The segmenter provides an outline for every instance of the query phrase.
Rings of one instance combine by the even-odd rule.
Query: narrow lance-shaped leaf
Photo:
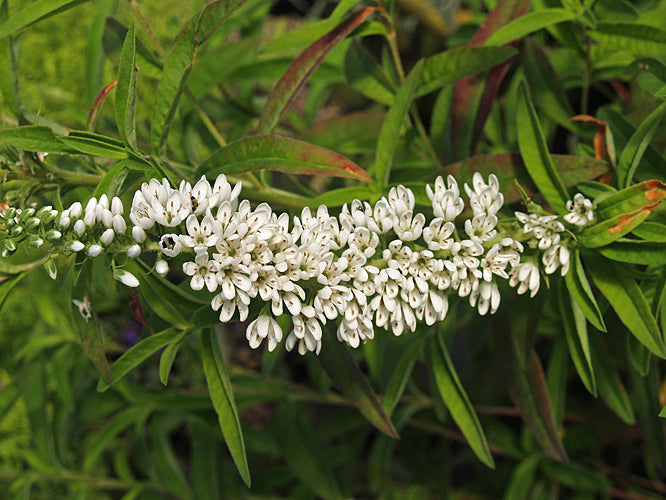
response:
[[[605,22],[597,24],[596,29],[587,32],[590,37],[606,47],[616,49],[629,51],[636,55],[643,57],[647,56],[662,57],[666,48],[666,30],[657,27],[644,24],[620,22]]]
[[[201,333],[201,345],[204,369],[211,400],[217,413],[219,422],[225,441],[243,481],[249,488],[251,483],[250,474],[240,422],[231,384],[222,355],[216,333],[214,329],[209,329]]]
[[[513,20],[496,31],[487,38],[484,45],[489,46],[497,46],[505,44],[524,37],[529,34],[551,25],[571,20],[577,17],[576,13],[570,10],[559,8],[552,8],[548,9],[542,9],[532,12]]]
[[[454,420],[462,432],[474,452],[481,461],[490,468],[495,467],[493,458],[484,433],[475,411],[459,379],[454,366],[449,356],[448,351],[442,341],[434,340],[431,344],[431,367],[433,371],[433,376],[441,397],[449,410]]]
[[[387,385],[383,400],[383,406],[386,412],[390,416],[392,414],[400,399],[408,381],[409,381],[414,366],[417,360],[423,344],[424,339],[422,338],[413,342],[401,356],[392,373]]]
[[[560,297],[560,309],[561,313],[570,354],[577,372],[581,380],[589,392],[596,397],[596,383],[588,339],[587,323],[584,315],[579,305],[562,286]]]
[[[617,240],[631,231],[642,223],[658,205],[658,203],[639,210],[622,215],[617,216],[586,228],[582,232],[578,234],[577,239],[583,247],[592,248],[604,246]]]
[[[136,368],[153,354],[166,345],[178,338],[182,335],[182,331],[176,328],[169,328],[161,332],[141,340],[127,351],[111,365],[110,369],[112,385]],[[104,392],[111,386],[104,381],[100,380],[97,387],[98,392]]]
[[[666,109],[666,102],[664,102],[642,121],[640,125],[627,143],[620,156],[617,168],[618,180],[619,185],[626,188],[630,185],[635,172],[649,144],[657,129]]]
[[[570,269],[565,278],[565,282],[572,299],[575,301],[589,322],[599,331],[606,332],[606,327],[601,312],[594,296],[582,264],[579,250],[575,249],[570,256]]]
[[[159,155],[163,156],[166,150],[167,137],[184,88],[196,57],[198,48],[215,30],[218,26],[228,19],[247,0],[216,1],[207,5],[199,14],[190,20],[178,35],[168,55],[159,85],[156,91],[151,120],[151,137],[153,148]]]
[[[414,94],[420,75],[423,65],[421,60],[411,71],[396,94],[394,101],[386,116],[378,138],[374,172],[376,179],[378,185],[383,188],[388,184],[396,147],[403,124],[408,114],[414,98]]]
[[[0,39],[7,37],[30,25],[71,8],[88,0],[37,0],[16,13],[0,24]]]
[[[222,173],[231,174],[265,169],[297,174],[322,175],[348,177],[370,182],[370,177],[367,172],[345,157],[324,148],[286,137],[276,136],[256,136],[237,141],[218,150],[197,167],[197,176],[203,175],[212,176]]]
[[[595,284],[610,303],[620,319],[635,337],[654,354],[661,358],[666,358],[666,351],[661,333],[647,301],[641,289],[634,279],[627,274],[621,266],[598,255],[589,255],[585,260]]]
[[[566,213],[567,191],[557,173],[549,154],[544,136],[535,110],[529,98],[524,80],[520,85],[518,100],[517,121],[518,139],[520,151],[527,170],[541,193],[554,210],[559,213]]]
[[[656,179],[639,183],[619,191],[609,194],[596,202],[596,210],[598,215],[605,220],[619,215],[623,215],[654,205],[666,199],[666,184]]]
[[[322,350],[317,358],[328,375],[348,400],[352,402],[369,422],[385,434],[394,438],[399,438],[398,434],[385,411],[379,399],[344,345],[336,339],[328,335],[324,335],[322,339],[323,345]]]
[[[118,76],[118,83],[116,87],[115,106],[115,117],[120,136],[124,144],[134,151],[137,151],[136,136],[136,120],[135,116],[136,108],[136,65],[135,32],[133,23],[126,36],[121,53],[120,64]]]
[[[271,93],[261,115],[258,127],[259,134],[266,134],[271,132],[309,77],[321,63],[330,50],[346,37],[350,33],[364,22],[370,15],[376,11],[377,7],[367,7],[348,18],[305,50],[289,67],[287,71],[277,84]]]

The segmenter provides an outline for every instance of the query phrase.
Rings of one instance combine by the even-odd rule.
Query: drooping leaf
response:
[[[421,338],[413,342],[404,352],[395,366],[387,384],[383,399],[383,406],[387,414],[391,416],[400,399],[408,381],[423,345],[424,338]]]
[[[324,175],[353,178],[369,182],[371,177],[361,168],[350,160],[329,150],[290,138],[278,136],[256,136],[237,141],[219,149],[197,167],[197,177],[204,174],[210,177],[221,173],[230,174],[266,169],[298,174]]]
[[[118,159],[124,159],[128,157],[128,153],[124,148],[122,144],[110,138],[93,133],[78,131],[73,131],[67,136],[59,137],[60,142],[75,149],[84,154],[95,156]]]
[[[154,150],[162,157],[165,153],[168,134],[183,91],[196,57],[198,48],[215,30],[218,26],[224,22],[240,7],[248,0],[219,0],[207,5],[194,17],[186,24],[177,37],[168,55],[159,85],[156,91],[151,120],[151,137]]]
[[[396,93],[394,101],[387,114],[383,124],[378,138],[374,168],[375,168],[374,174],[378,185],[383,188],[388,184],[396,147],[405,119],[408,115],[414,98],[414,94],[423,65],[420,61],[412,70]]]
[[[559,213],[565,213],[568,194],[555,168],[549,153],[545,139],[534,107],[529,97],[525,83],[521,82],[519,90],[517,116],[518,141],[522,158],[529,173],[540,192],[555,211]]]
[[[586,264],[595,284],[611,305],[620,319],[635,337],[654,354],[661,358],[666,358],[666,351],[661,333],[647,301],[641,289],[635,280],[618,264],[596,255],[588,255],[585,260]]]
[[[389,417],[386,413],[378,397],[374,392],[344,344],[328,335],[324,335],[322,341],[322,350],[317,358],[328,375],[348,400],[354,404],[368,421],[383,433],[393,438],[399,437]]]
[[[567,344],[563,338],[559,337],[554,343],[546,371],[546,382],[555,424],[561,427],[565,412],[567,392],[568,370]]]
[[[48,18],[71,8],[88,0],[37,0],[16,13],[0,24],[0,40],[19,31],[30,25]]]
[[[427,94],[444,86],[492,68],[508,60],[518,53],[514,47],[469,47],[465,46],[448,50],[427,58],[425,60],[416,92],[417,97]]]
[[[182,336],[182,331],[172,327],[141,340],[120,356],[110,367],[111,379],[111,384],[115,383],[131,371],[135,369],[153,354],[166,345],[178,338]],[[104,392],[111,386],[104,381],[100,380],[97,387],[98,392]]]
[[[159,371],[160,380],[163,385],[167,385],[170,373],[177,354],[181,344],[190,331],[184,330],[175,339],[174,338],[164,350],[160,358]]]
[[[115,114],[116,122],[120,136],[124,144],[133,151],[137,151],[136,134],[136,58],[134,25],[132,25],[127,33],[121,53],[118,77],[118,83],[116,87],[115,104]]]
[[[246,485],[250,487],[251,481],[240,420],[227,370],[221,351],[217,335],[214,329],[209,329],[201,333],[201,347],[204,367],[210,398],[217,413],[220,426],[223,436],[241,477]]]
[[[273,89],[263,110],[259,121],[258,130],[261,135],[271,133],[296,95],[304,85],[308,78],[321,63],[330,50],[346,37],[350,33],[364,22],[370,15],[376,11],[377,7],[368,7],[351,16],[331,31],[316,41],[295,60],[291,64],[288,70]]]
[[[570,354],[577,372],[586,389],[594,396],[597,394],[593,363],[590,351],[587,326],[585,316],[577,302],[576,302],[562,286],[560,297],[560,310]]]
[[[432,341],[430,348],[431,356],[431,368],[433,372],[433,376],[441,397],[458,426],[476,455],[484,464],[491,468],[495,467],[493,458],[484,433],[473,407],[460,381],[443,341],[441,339]]]

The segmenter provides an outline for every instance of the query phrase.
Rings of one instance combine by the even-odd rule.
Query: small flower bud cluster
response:
[[[592,201],[586,198],[580,193],[575,193],[573,200],[568,201],[566,206],[570,213],[563,216],[563,218],[567,223],[583,228],[594,220],[594,214],[592,208]]]
[[[36,211],[35,208],[27,208],[23,210],[11,207],[4,213],[0,212],[0,222],[2,225],[2,247],[0,251],[2,257],[7,257],[13,254],[20,243],[24,240],[34,248],[40,248],[47,241],[57,241],[62,237],[61,233],[54,228],[54,221],[59,212],[50,206],[45,206]]]

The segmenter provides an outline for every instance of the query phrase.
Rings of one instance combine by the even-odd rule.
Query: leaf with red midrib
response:
[[[305,50],[289,67],[287,71],[277,84],[270,95],[261,115],[258,128],[259,133],[265,134],[271,132],[309,77],[321,63],[326,55],[341,41],[350,33],[359,26],[373,13],[379,9],[376,7],[368,7],[348,18]]]

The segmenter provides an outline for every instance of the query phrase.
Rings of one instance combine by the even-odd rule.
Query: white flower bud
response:
[[[164,260],[160,260],[156,263],[155,270],[160,276],[164,276],[168,273],[169,269],[168,263]]]
[[[131,273],[121,269],[116,269],[114,273],[114,278],[121,282],[125,285],[129,287],[135,288],[139,286],[139,282],[137,278]]]
[[[132,235],[133,239],[139,243],[142,243],[146,238],[146,234],[144,230],[144,229],[139,226],[133,226],[132,231]]]
[[[88,256],[93,258],[98,256],[100,255],[102,251],[102,247],[100,245],[94,244],[89,247],[88,252]]]
[[[97,219],[96,215],[95,210],[91,210],[91,211],[86,210],[83,220],[87,226],[92,227],[95,223]]]
[[[74,225],[74,230],[80,237],[85,232],[86,228],[86,224],[83,219],[78,219]]]
[[[84,249],[85,245],[81,242],[77,240],[73,240],[75,241],[70,242],[67,247],[69,250],[74,252],[78,252]]]
[[[135,259],[140,255],[141,251],[141,247],[137,244],[135,244],[128,248],[126,254],[127,252],[127,256],[131,259]]]
[[[85,211],[86,214],[91,212],[94,213],[97,206],[97,200],[94,196],[89,201],[86,206]]]
[[[102,194],[102,195],[99,200],[98,205],[105,209],[108,209],[109,207],[109,202],[108,197],[106,194]]]
[[[71,221],[69,216],[62,216],[59,221],[59,225],[64,228],[68,228],[71,222]]]
[[[101,241],[103,245],[107,246],[108,245],[113,241],[115,234],[114,230],[112,228],[108,228],[110,229],[105,230],[103,234],[101,235],[100,240]]]
[[[112,214],[117,215],[122,215],[123,211],[123,205],[121,200],[117,197],[113,197],[112,201],[111,202],[111,210]]]
[[[68,210],[68,214],[73,218],[78,218],[81,216],[82,212],[82,205],[81,203],[77,201],[77,202],[73,203]]]
[[[113,215],[110,210],[106,209],[103,209],[101,215],[101,219],[105,227],[110,228],[113,224]]]
[[[126,230],[126,223],[122,215],[116,213],[113,217],[113,228],[115,232],[120,234],[124,234]]]

